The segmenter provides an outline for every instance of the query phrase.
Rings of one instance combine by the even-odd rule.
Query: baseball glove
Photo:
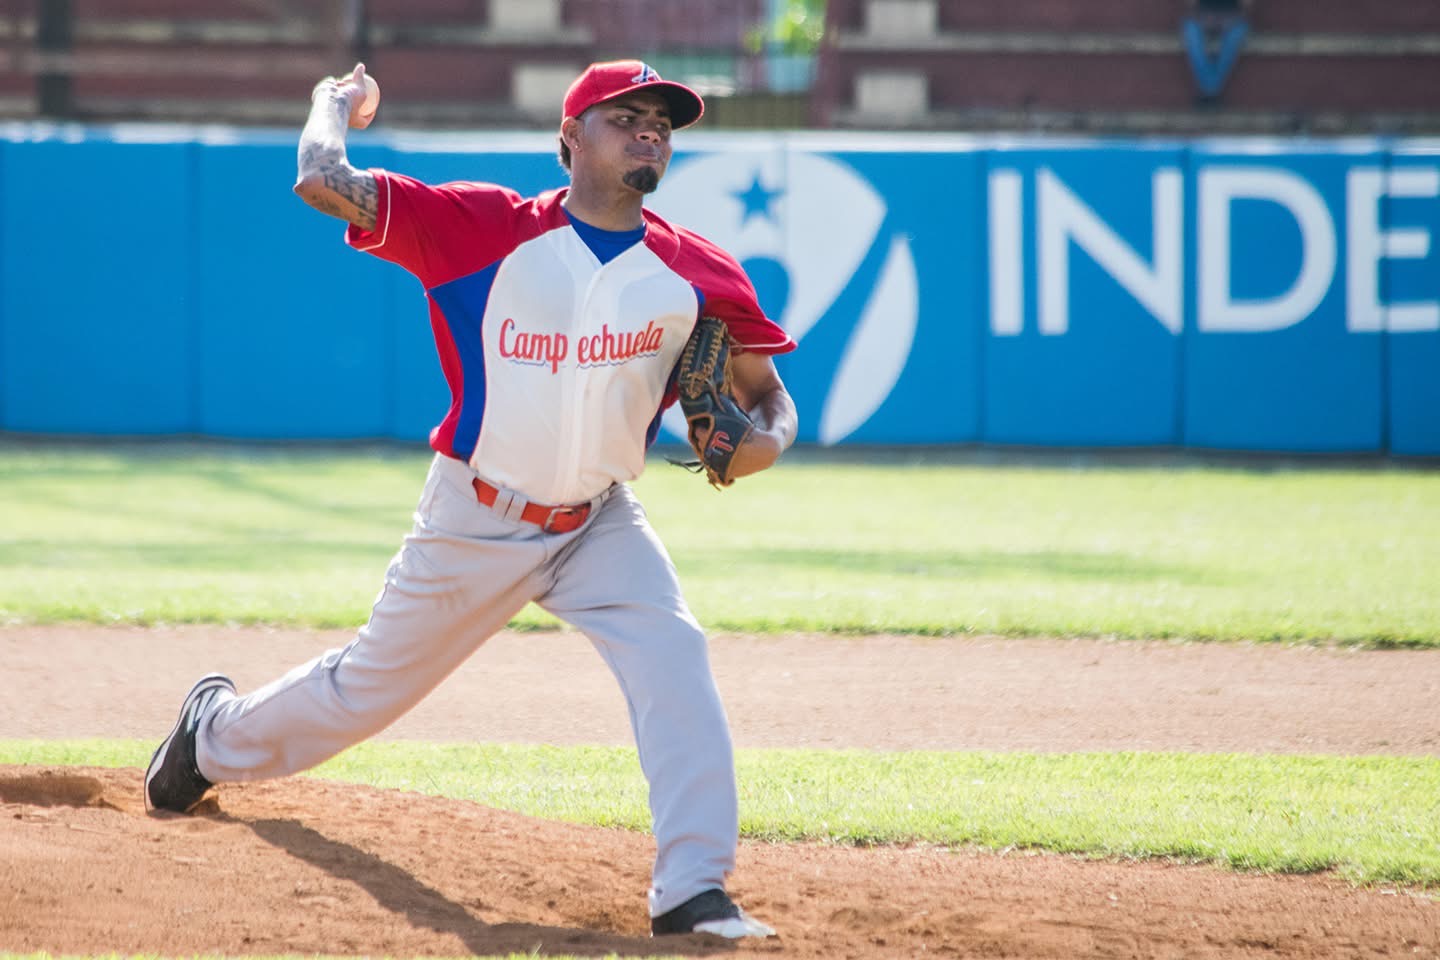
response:
[[[729,366],[730,357],[728,328],[722,319],[705,316],[699,319],[682,353],[677,369],[678,401],[689,425],[688,439],[700,460],[682,464],[699,472],[703,469],[710,483],[718,489],[732,484],[731,467],[734,454],[754,430],[755,425],[733,398]]]

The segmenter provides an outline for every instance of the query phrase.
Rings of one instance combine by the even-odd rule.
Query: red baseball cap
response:
[[[639,90],[653,91],[664,97],[668,104],[672,129],[678,129],[691,125],[701,117],[704,107],[701,97],[691,89],[679,83],[663,80],[653,68],[638,59],[592,63],[574,82],[567,91],[563,105],[564,117],[578,117],[587,109],[599,103]]]

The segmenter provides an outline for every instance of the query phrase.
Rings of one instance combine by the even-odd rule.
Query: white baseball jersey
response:
[[[661,411],[675,399],[672,372],[700,311],[726,319],[736,350],[775,354],[793,349],[796,343],[760,310],[752,284],[732,257],[703,238],[646,211],[643,240],[603,263],[574,229],[562,205],[565,189],[528,199],[497,185],[463,182],[435,186],[377,169],[378,220],[373,232],[350,226],[347,243],[400,265],[420,279],[426,291],[440,362],[453,396],[449,411],[431,435],[431,446],[439,453],[468,462],[480,476],[540,503],[580,503],[643,472],[645,452],[658,433]]]

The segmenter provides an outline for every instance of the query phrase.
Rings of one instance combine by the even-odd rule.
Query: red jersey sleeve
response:
[[[356,249],[396,263],[415,275],[428,289],[473,272],[506,255],[515,245],[520,228],[524,202],[517,192],[492,184],[465,182],[430,185],[402,175],[378,169],[370,171],[375,177],[378,191],[376,227],[367,231],[352,224],[346,232],[346,242]]]
[[[675,244],[673,258],[667,261],[672,269],[691,283],[703,298],[701,313],[725,319],[736,351],[778,355],[795,349],[797,343],[775,322],[766,316],[759,304],[753,285],[737,261],[723,249],[691,231],[665,223],[647,213],[652,234],[658,224],[671,234]],[[662,241],[657,237],[657,248],[662,242],[669,252],[669,237]]]

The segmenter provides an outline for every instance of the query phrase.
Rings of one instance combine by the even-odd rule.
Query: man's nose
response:
[[[638,132],[637,137],[642,140],[649,143],[659,143],[659,135],[656,130],[649,128],[643,128]]]

